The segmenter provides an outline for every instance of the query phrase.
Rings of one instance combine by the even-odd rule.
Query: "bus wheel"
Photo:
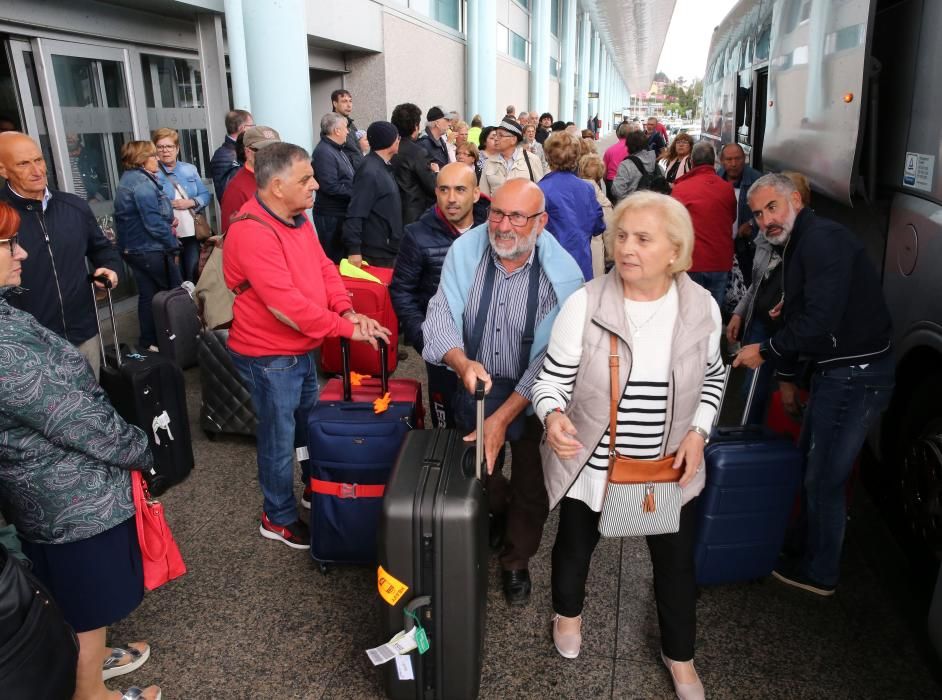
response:
[[[942,410],[939,405],[939,392],[942,388],[942,377],[935,376],[915,391],[908,405],[904,419],[900,424],[901,432],[900,468],[898,481],[903,522],[914,544],[930,557],[937,556],[942,550]]]

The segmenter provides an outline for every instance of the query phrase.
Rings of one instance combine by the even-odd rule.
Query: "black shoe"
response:
[[[504,595],[509,605],[522,605],[527,603],[531,592],[531,584],[528,569],[519,569],[515,570],[502,570],[502,580]]]
[[[492,513],[489,513],[489,528],[488,539],[491,551],[498,551],[504,543],[506,527],[506,513]]]

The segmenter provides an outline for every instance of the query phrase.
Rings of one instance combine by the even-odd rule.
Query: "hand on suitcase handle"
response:
[[[389,345],[391,333],[389,329],[379,324],[379,322],[362,314],[357,314],[350,319],[354,326],[352,340],[367,342],[375,349],[379,348],[377,338],[380,338]]]
[[[89,275],[89,282],[93,282],[98,289],[112,289],[118,284],[118,277],[115,272],[108,268],[100,267]]]

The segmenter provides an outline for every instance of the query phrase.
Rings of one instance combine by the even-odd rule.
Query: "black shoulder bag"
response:
[[[514,391],[518,381],[528,367],[530,354],[534,338],[535,321],[538,304],[540,268],[538,253],[534,257],[530,270],[526,314],[516,377],[492,377],[492,386],[485,398],[485,417],[489,416],[501,406]],[[468,358],[481,362],[478,356],[489,309],[492,303],[495,274],[495,264],[489,259],[490,249],[485,252],[486,268],[480,303],[471,332],[471,337],[465,341],[465,351]],[[456,424],[462,430],[472,430],[476,420],[475,414],[476,402],[473,395],[469,393],[460,384],[453,398],[453,407]],[[525,412],[521,412],[507,428],[506,439],[513,442],[522,438],[525,426]]]
[[[78,641],[72,629],[63,618],[59,609],[39,580],[1,544],[0,546],[0,685],[6,698],[69,698],[74,693],[78,652]]]
[[[536,182],[531,164],[528,155],[528,151],[524,148],[522,150],[525,162],[527,166],[528,172],[529,170],[529,175],[531,182]]]

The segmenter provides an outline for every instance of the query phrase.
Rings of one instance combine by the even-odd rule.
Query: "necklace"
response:
[[[626,307],[626,313],[629,323],[629,328],[633,336],[640,336],[642,333],[642,329],[656,316],[667,300],[668,295],[666,293],[661,299],[654,311],[642,322],[638,323],[632,316]]]

